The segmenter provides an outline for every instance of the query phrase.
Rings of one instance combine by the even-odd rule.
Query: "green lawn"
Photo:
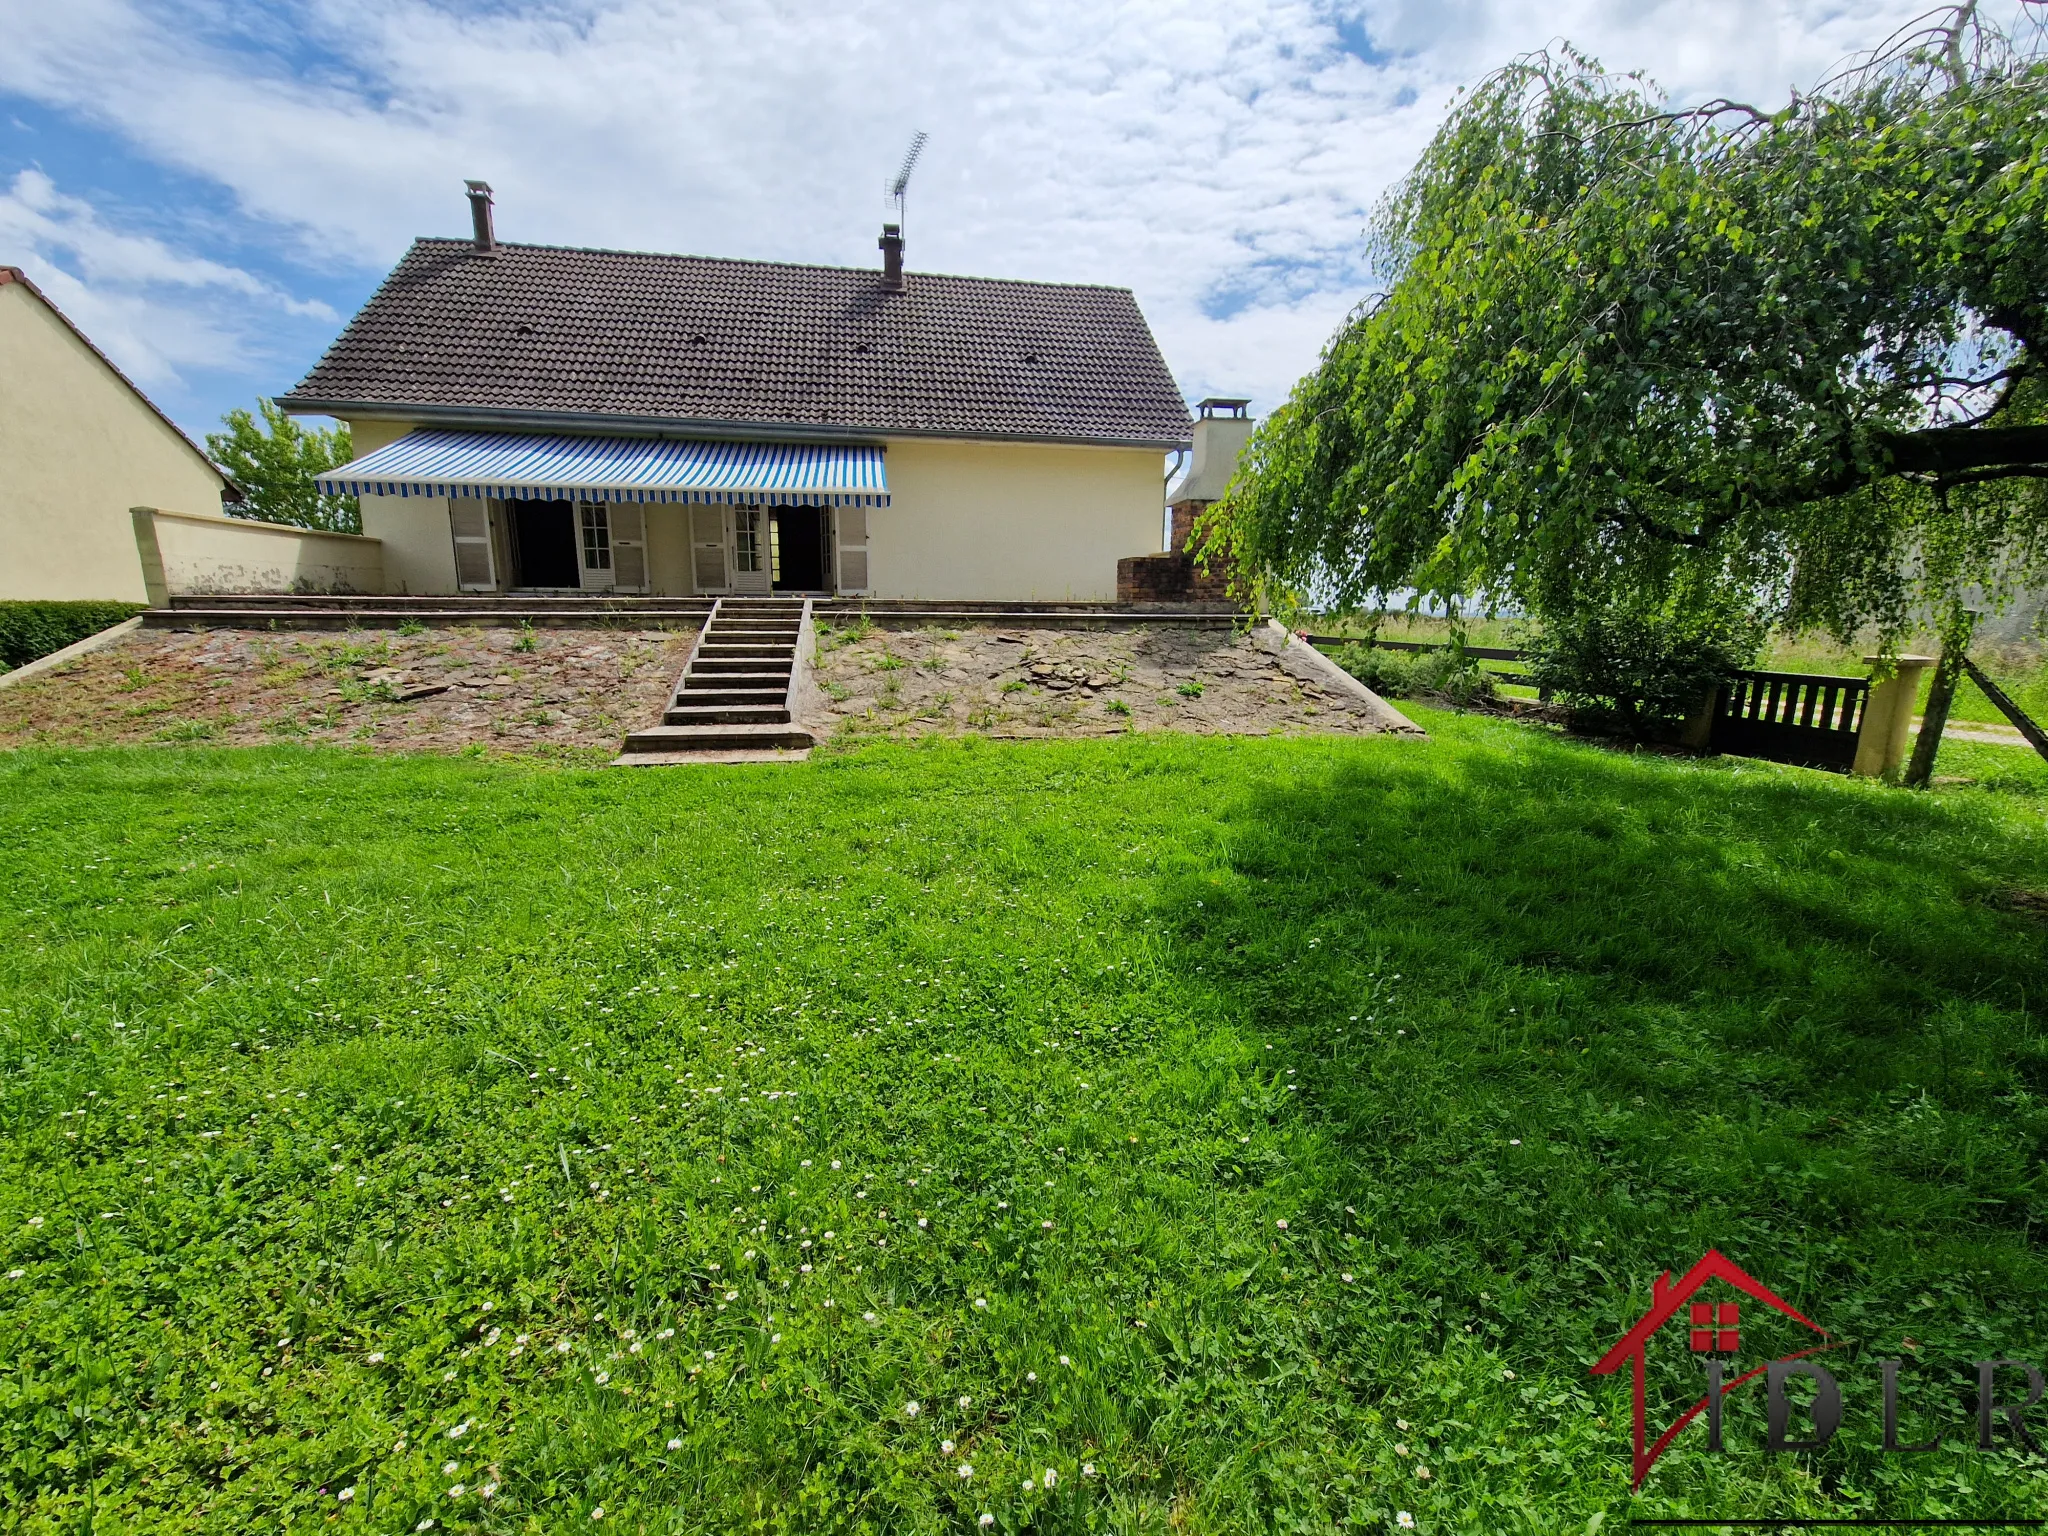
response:
[[[618,771],[281,749],[0,755],[0,1529],[28,1531],[971,1531],[985,1511],[998,1530],[1373,1531],[1576,1532],[1628,1516],[1627,1382],[1585,1369],[1647,1304],[1652,1277],[1716,1245],[1841,1337],[1846,1427],[1822,1456],[1764,1455],[1755,1388],[1731,1399],[1725,1457],[1686,1431],[1634,1514],[2035,1514],[2048,1487],[2041,1458],[1974,1451],[1971,1360],[2048,1354],[2048,1272],[2040,1254],[2048,1050],[2033,1008],[2048,972],[2048,924],[2013,893],[2048,889],[2041,785],[1917,794],[1765,765],[1622,757],[1513,724],[1422,712],[1431,742],[1129,738],[1099,743],[878,747],[794,767]],[[1908,1436],[1944,1420],[1949,1446],[1926,1457],[1876,1455],[1877,1360],[1903,1353]],[[1654,1362],[1658,1423],[1699,1390],[1681,1340]],[[1743,1359],[1799,1345],[1750,1306]]]

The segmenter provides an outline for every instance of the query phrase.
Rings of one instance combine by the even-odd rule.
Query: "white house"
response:
[[[1191,418],[1132,294],[1124,289],[906,273],[900,233],[885,225],[880,271],[497,243],[488,187],[472,183],[473,239],[419,239],[310,375],[281,401],[289,410],[347,420],[360,457],[322,480],[323,489],[360,496],[365,534],[381,539],[387,592],[608,591],[669,596],[784,591],[950,600],[1114,600],[1119,557],[1161,550],[1164,454],[1191,444]]]

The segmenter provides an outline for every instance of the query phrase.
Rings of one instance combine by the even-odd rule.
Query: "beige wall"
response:
[[[146,602],[145,585],[129,508],[142,503],[211,512],[220,506],[221,481],[199,454],[159,417],[54,313],[21,283],[0,283],[0,599],[107,599]]]
[[[1162,549],[1163,454],[1156,450],[899,439],[888,446],[886,466],[892,505],[869,511],[870,595],[879,598],[983,600],[1115,601],[1117,559]]]
[[[358,498],[364,535],[382,540],[385,592],[397,595],[446,595],[458,592],[452,533],[447,498],[366,495]]]
[[[168,596],[231,593],[382,593],[383,585],[382,545],[375,538],[333,533],[237,518],[140,507],[131,510],[131,549],[137,550],[150,602],[161,604]]]
[[[689,509],[685,504],[647,503],[645,507],[646,538],[649,578],[649,595],[661,597],[689,596],[694,592],[694,581],[690,566]]]
[[[408,434],[415,426],[411,423],[373,419],[351,419],[345,423],[350,429],[353,458],[360,458],[374,452]]]
[[[1162,549],[1163,455],[1157,450],[912,439],[892,441],[886,451],[892,505],[868,511],[871,595],[881,599],[1115,601],[1117,560]],[[386,591],[394,593],[447,594],[457,590],[447,503],[441,498],[360,497],[364,533],[383,540]],[[679,504],[646,505],[650,587],[655,596],[684,596],[692,592],[686,508]],[[350,422],[358,457],[404,434],[402,423]],[[506,575],[500,550],[499,580]]]

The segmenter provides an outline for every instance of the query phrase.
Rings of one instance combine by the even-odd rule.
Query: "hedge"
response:
[[[50,654],[143,612],[143,604],[108,601],[0,601],[0,668],[13,669]]]

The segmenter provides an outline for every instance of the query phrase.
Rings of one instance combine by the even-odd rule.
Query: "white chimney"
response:
[[[1221,498],[1234,471],[1240,453],[1255,424],[1247,411],[1249,399],[1213,397],[1200,401],[1194,426],[1192,462],[1186,475],[1169,497],[1171,503],[1194,501],[1212,502]]]

